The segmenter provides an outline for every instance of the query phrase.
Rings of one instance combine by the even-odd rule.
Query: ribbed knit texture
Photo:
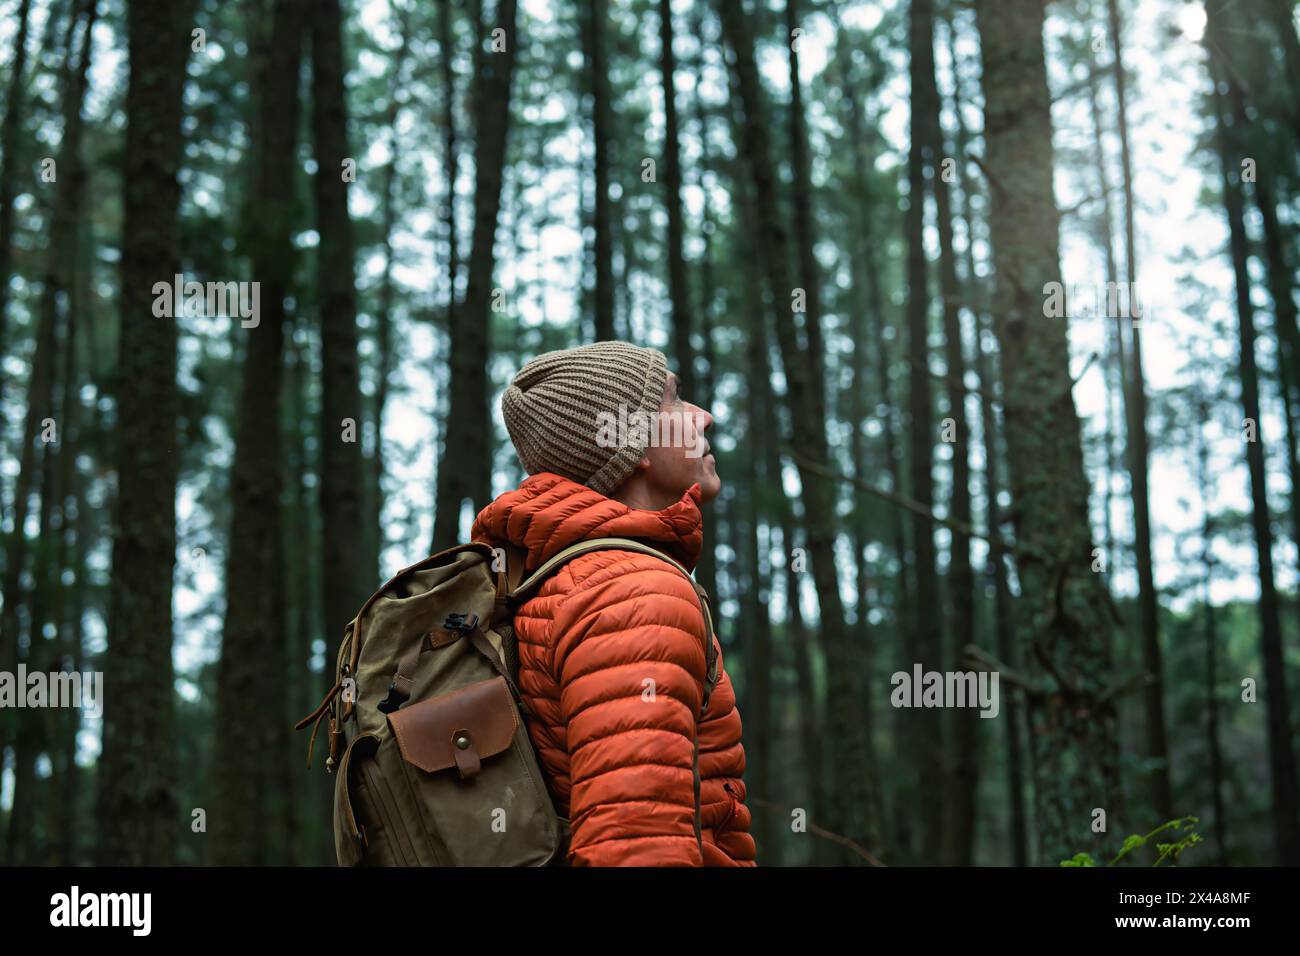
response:
[[[526,363],[503,394],[502,411],[510,438],[526,471],[531,475],[546,472],[559,474],[608,496],[632,474],[649,441],[649,432],[628,429],[629,442],[621,447],[602,447],[598,441],[602,411],[619,421],[621,404],[632,423],[637,412],[650,416],[651,422],[660,409],[668,373],[666,357],[660,352],[624,342],[610,341],[545,353]]]

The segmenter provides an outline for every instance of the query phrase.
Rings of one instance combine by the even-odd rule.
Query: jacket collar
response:
[[[545,472],[528,477],[518,488],[500,495],[477,515],[471,533],[473,540],[494,544],[508,543],[527,552],[525,570],[530,571],[564,548],[581,541],[606,536],[628,537],[642,541],[664,552],[690,570],[695,567],[703,542],[700,484],[693,484],[676,502],[659,511],[635,509],[562,476]]]

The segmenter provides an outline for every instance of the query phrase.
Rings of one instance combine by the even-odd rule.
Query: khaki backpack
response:
[[[369,598],[346,628],[336,661],[336,681],[318,708],[295,726],[313,725],[307,765],[321,721],[328,717],[329,753],[325,769],[335,775],[333,825],[339,865],[510,866],[565,865],[569,839],[568,821],[557,815],[522,717],[530,713],[517,688],[518,650],[513,625],[514,611],[552,574],[571,559],[595,550],[616,549],[648,554],[668,562],[687,576],[699,597],[704,616],[707,677],[700,714],[704,714],[718,677],[718,658],[707,595],[682,565],[641,541],[603,537],[577,543],[559,552],[519,584],[522,561],[479,541],[450,548],[402,570]],[[701,840],[698,740],[694,756],[695,834]]]

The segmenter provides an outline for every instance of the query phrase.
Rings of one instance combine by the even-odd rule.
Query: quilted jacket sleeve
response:
[[[699,601],[690,583],[679,573],[653,557],[624,552],[606,552],[614,560],[585,577],[575,573],[575,585],[557,609],[554,621],[554,665],[560,689],[560,708],[566,731],[572,785],[569,812],[571,839],[570,862],[576,866],[703,866],[695,831],[693,753],[705,677],[704,632]]]

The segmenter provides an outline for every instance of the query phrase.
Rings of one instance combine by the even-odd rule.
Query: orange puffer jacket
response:
[[[719,679],[704,717],[698,718],[706,675],[702,610],[692,585],[668,563],[636,552],[609,550],[578,556],[549,578],[515,615],[520,657],[519,687],[532,713],[526,722],[559,814],[569,818],[572,834],[568,863],[577,866],[754,866],[756,854],[742,777],[745,766],[741,722],[732,685],[719,658]],[[507,542],[527,552],[526,572],[569,545],[594,537],[621,536],[644,541],[691,569],[697,561],[703,536],[698,484],[663,511],[636,510],[558,475],[542,472],[497,499],[476,516],[472,537],[497,546]],[[698,735],[703,856],[694,834],[693,735]]]

